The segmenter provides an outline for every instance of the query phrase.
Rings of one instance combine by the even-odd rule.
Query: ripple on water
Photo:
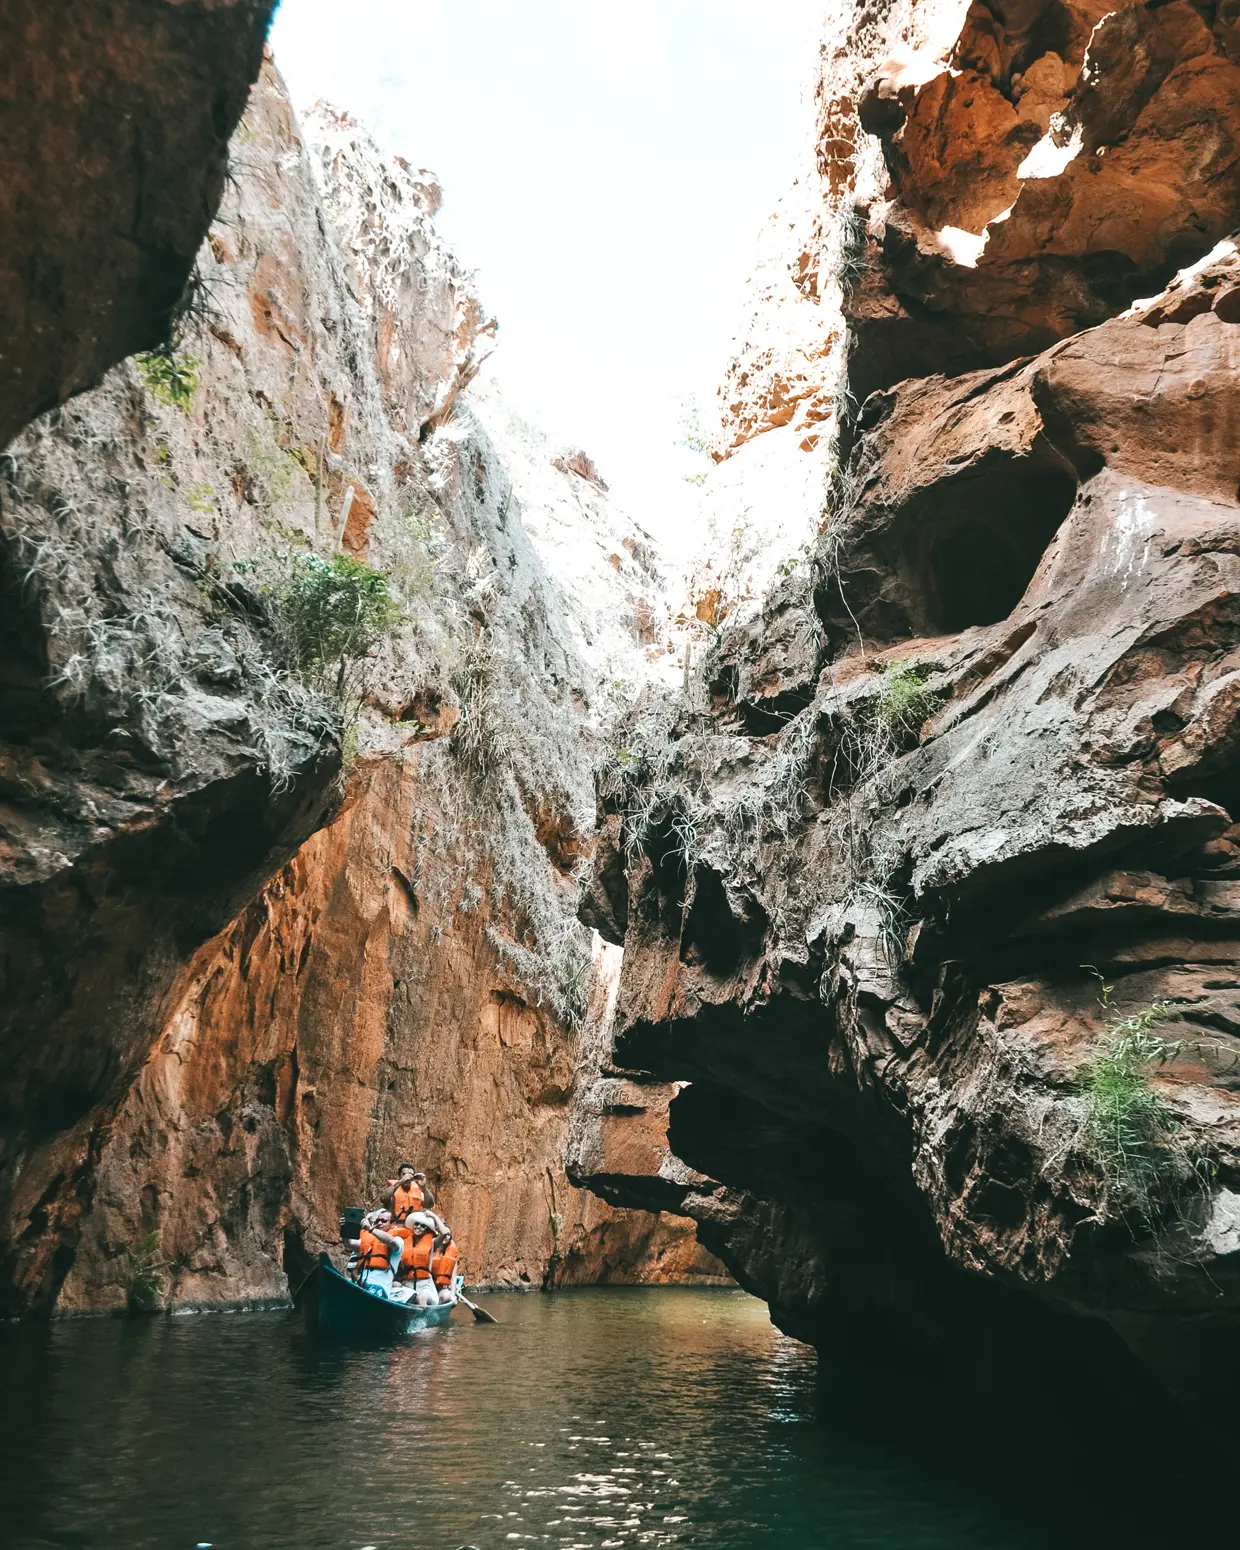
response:
[[[812,1352],[773,1331],[763,1306],[739,1293],[713,1290],[623,1290],[494,1299],[500,1328],[460,1323],[383,1351],[315,1346],[293,1322],[268,1314],[131,1323],[100,1320],[2,1332],[4,1404],[0,1425],[0,1484],[11,1509],[12,1550],[176,1550],[209,1543],[216,1550],[340,1550],[538,1544],[565,1550],[619,1550],[620,1546],[904,1550],[1037,1550],[1053,1541],[871,1449],[843,1445],[813,1423],[815,1370]]]

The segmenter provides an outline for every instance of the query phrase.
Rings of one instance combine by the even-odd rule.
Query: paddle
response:
[[[476,1322],[498,1324],[499,1322],[494,1316],[471,1301],[461,1293],[458,1293],[458,1300],[471,1310]]]

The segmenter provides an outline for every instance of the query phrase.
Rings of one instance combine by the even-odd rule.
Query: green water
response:
[[[591,1291],[486,1298],[503,1324],[479,1327],[460,1309],[453,1325],[385,1350],[349,1350],[313,1344],[293,1319],[280,1315],[216,1315],[145,1321],[92,1320],[0,1331],[0,1479],[4,1504],[0,1542],[17,1550],[72,1546],[98,1550],[220,1550],[478,1546],[482,1550],[541,1545],[567,1550],[618,1550],[618,1546],[909,1550],[1038,1550],[1067,1542],[1046,1503],[1047,1477],[1031,1478],[1027,1498],[993,1499],[965,1473],[951,1478],[910,1461],[909,1441],[934,1431],[934,1409],[892,1417],[892,1445],[850,1439],[817,1425],[814,1353],[772,1330],[764,1306],[737,1292],[675,1289]]]

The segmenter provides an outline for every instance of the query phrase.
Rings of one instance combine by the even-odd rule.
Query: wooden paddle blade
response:
[[[471,1310],[476,1321],[485,1323],[498,1324],[499,1321],[491,1314],[484,1309],[476,1305],[471,1305]]]

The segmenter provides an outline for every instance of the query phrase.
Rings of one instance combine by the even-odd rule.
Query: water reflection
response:
[[[578,1550],[688,1546],[919,1550],[1029,1550],[1057,1542],[1014,1508],[997,1508],[871,1447],[846,1444],[815,1426],[813,1354],[772,1330],[763,1306],[734,1291],[580,1291],[493,1300],[500,1329],[459,1321],[384,1351],[316,1346],[292,1322],[273,1315],[220,1316],[133,1323],[100,1320],[4,1331],[0,1473],[13,1549],[167,1550],[209,1544],[216,1550],[352,1550],[471,1544],[485,1550],[527,1544]]]

